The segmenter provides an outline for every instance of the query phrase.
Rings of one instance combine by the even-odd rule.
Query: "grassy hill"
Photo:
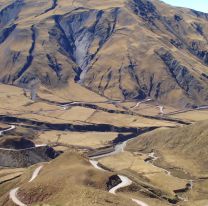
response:
[[[56,159],[47,164],[44,164],[44,166],[36,180],[34,182],[28,183],[28,179],[29,180],[32,173],[37,166],[34,166],[28,169],[19,179],[18,183],[15,185],[19,185],[21,189],[18,193],[18,197],[22,200],[21,201],[28,205],[34,204],[63,205],[69,205],[73,206],[78,205],[82,206],[95,205],[93,206],[102,205],[119,205],[123,206],[128,204],[129,205],[135,205],[132,201],[127,198],[123,197],[118,197],[109,193],[107,190],[107,182],[109,182],[109,178],[114,174],[109,172],[100,171],[96,169],[90,164],[88,160],[76,153],[71,152],[67,152],[62,155]],[[10,206],[12,203],[7,198],[7,193],[1,196],[0,201],[5,206]],[[13,186],[11,181],[11,187]]]
[[[208,152],[208,121],[203,121],[191,125],[173,129],[159,129],[155,131],[143,135],[135,139],[128,144],[128,149],[132,151],[143,151],[148,152],[155,151],[162,155],[163,160],[173,166],[177,161],[177,165],[200,177],[204,176],[208,176],[208,168],[207,164],[208,160],[207,158]]]

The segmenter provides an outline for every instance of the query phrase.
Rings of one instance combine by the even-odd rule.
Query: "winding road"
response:
[[[10,198],[13,202],[14,203],[19,206],[28,206],[26,205],[20,201],[17,197],[17,193],[19,189],[19,186],[18,188],[12,189],[10,192]]]
[[[93,167],[99,170],[106,171],[104,169],[99,166],[98,165],[98,161],[93,160],[89,160],[90,164],[91,163]]]
[[[140,106],[140,104],[145,103],[153,100],[149,98],[149,99],[139,102],[134,106],[130,108],[134,109]]]
[[[128,140],[124,142],[116,145],[113,152],[108,153],[101,155],[94,156],[89,159],[99,159],[105,157],[111,156],[124,152],[124,147],[125,149],[127,142],[130,140]]]
[[[119,177],[121,181],[122,182],[108,191],[112,194],[116,194],[116,191],[121,188],[126,187],[132,184],[132,181],[128,178],[124,176],[120,175],[117,176]]]
[[[13,130],[16,128],[14,125],[11,125],[10,128],[3,130],[0,131],[0,136],[4,134],[3,133]]]
[[[34,181],[37,177],[43,167],[43,165],[42,165],[37,168],[36,169],[33,173],[31,179],[28,181],[30,182]]]
[[[158,106],[159,110],[160,110],[160,114],[164,114],[164,106]]]
[[[122,183],[120,183],[114,187],[109,190],[109,193],[116,195],[116,191],[121,188],[123,188],[129,186],[133,183],[128,177],[122,175],[118,175],[119,179],[120,177],[121,182]],[[107,171],[102,168],[98,166],[98,162],[94,160],[89,160],[92,165],[95,169],[96,169],[105,171]],[[131,200],[136,203],[140,206],[150,206],[148,205],[142,201],[140,200],[134,199],[132,198]]]
[[[136,199],[133,199],[131,200],[141,206],[150,206],[145,203],[141,201]]]
[[[171,176],[171,172],[167,170],[160,167],[154,165],[153,162],[157,160],[158,159],[159,159],[155,154],[154,152],[153,152],[149,154],[148,157],[149,160],[145,162],[147,163],[151,163],[152,160],[152,166],[156,168],[160,168],[162,170],[169,176]]]
[[[106,171],[102,167],[98,166],[98,161],[94,160],[101,158],[118,154],[124,152],[125,146],[126,148],[127,142],[130,140],[128,140],[124,142],[115,146],[115,150],[116,151],[112,152],[102,155],[100,155],[92,157],[91,158],[89,161],[95,169]],[[121,181],[121,183],[120,183],[114,187],[109,190],[109,194],[110,193],[115,195],[117,190],[121,188],[123,188],[129,186],[133,183],[128,177],[122,175],[118,175]],[[131,198],[131,200],[136,203],[140,206],[149,206],[144,202],[140,200]]]
[[[17,195],[19,188],[20,187],[13,189],[12,189],[9,194],[10,199],[18,206],[28,206],[22,202],[18,199]],[[35,180],[43,167],[43,165],[40,166],[34,170],[34,171],[31,178],[28,182],[30,183]]]

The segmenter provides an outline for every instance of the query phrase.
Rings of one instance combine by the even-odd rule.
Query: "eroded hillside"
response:
[[[149,97],[159,102],[180,107],[207,104],[208,100],[208,55],[207,34],[208,28],[207,23],[208,19],[207,14],[187,9],[171,7],[159,1],[135,0],[122,0],[99,2],[92,0],[87,1],[61,0],[46,1],[40,0],[36,1],[26,0],[6,1],[0,1],[0,82],[28,87],[33,82],[38,82],[51,87],[68,87],[67,82],[73,79],[78,83],[108,98],[141,100]]]

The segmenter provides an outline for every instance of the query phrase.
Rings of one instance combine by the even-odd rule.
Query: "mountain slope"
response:
[[[164,159],[168,160],[168,157],[172,157],[172,162],[169,162],[169,164],[173,164],[172,168],[178,164],[179,165],[187,170],[192,174],[200,177],[207,176],[208,172],[207,161],[207,155],[208,147],[207,149],[208,135],[208,121],[203,121],[191,125],[173,129],[162,129],[156,130],[146,135],[145,134],[134,140],[129,143],[128,149],[132,151],[139,151],[137,150],[151,152],[152,150],[156,151],[162,155]],[[192,166],[189,165],[190,162],[192,162]],[[178,163],[174,165],[174,162]]]
[[[208,44],[207,27],[208,14],[203,13],[192,10],[172,7],[156,0],[151,1],[143,0],[122,0],[99,2],[95,0],[67,0],[39,1],[25,0],[8,1],[0,0],[0,82],[28,87],[28,85],[41,83],[50,87],[61,87],[68,86],[67,82],[72,79],[90,89],[109,98],[126,99],[135,99],[140,100],[150,97],[158,102],[181,107],[208,104]]]

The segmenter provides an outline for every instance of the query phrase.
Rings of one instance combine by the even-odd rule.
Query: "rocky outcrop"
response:
[[[122,182],[118,175],[115,175],[111,176],[106,184],[108,191]]]
[[[11,149],[23,149],[35,147],[35,144],[31,141],[27,139],[23,138],[6,138],[8,137],[5,138],[0,140],[0,148]]]
[[[183,20],[183,17],[179,15],[175,14],[174,17],[175,20],[179,22]]]
[[[144,20],[149,22],[150,23],[154,24],[154,20],[159,19],[160,19],[160,17],[159,13],[154,5],[151,1],[145,0],[130,0],[128,1],[128,5],[132,10],[133,12],[143,18]]]
[[[47,146],[44,146],[40,147],[36,147],[19,150],[13,150],[7,149],[9,150],[1,149],[0,150],[0,166],[7,167],[27,167],[40,162],[46,162],[57,157],[58,153],[57,153],[51,148]]]
[[[208,20],[208,14],[203,12],[198,11],[191,9],[192,13],[199,18],[203,18],[207,20]]]
[[[0,44],[4,42],[7,38],[7,36],[8,38],[10,34],[15,30],[16,26],[15,24],[11,26],[3,29],[4,30],[0,30]]]
[[[206,78],[207,79],[208,79],[208,75],[204,73],[202,73],[202,76]]]
[[[190,48],[189,48],[191,52],[192,52],[200,59],[206,64],[208,65],[208,50],[201,50],[198,42],[197,41],[193,41],[192,43],[191,41],[191,45]]]
[[[198,34],[199,33],[202,37],[204,34],[204,32],[203,27],[200,23],[194,22],[192,25]]]
[[[66,15],[55,17],[55,21],[57,26],[61,31],[62,34],[58,40],[61,48],[64,48],[65,51],[79,67],[74,69],[77,73],[76,80],[80,80],[84,78],[84,75],[88,69],[90,64],[93,60],[96,55],[113,33],[116,23],[119,10],[118,7],[114,9],[106,10],[107,11],[99,10],[87,10],[83,11],[82,9],[77,9],[76,11]],[[95,48],[92,52],[90,48],[91,48],[94,44]]]
[[[172,39],[171,38],[170,43],[176,47],[176,48],[181,49],[185,46],[184,45],[179,39]]]
[[[163,48],[162,48],[157,51],[156,50],[157,55],[161,58],[167,67],[168,71],[172,76],[179,86],[180,87],[182,88],[189,97],[193,97],[193,95],[197,95],[201,93],[204,89],[198,80],[191,74],[189,69],[176,60],[172,54],[167,50]]]
[[[59,63],[57,59],[55,57],[48,54],[46,56],[48,60],[48,64],[50,68],[54,71],[59,79],[61,79],[61,75],[62,67],[61,63]]]
[[[24,3],[24,1],[22,0],[17,0],[7,6],[1,10],[0,11],[0,28],[2,28],[10,23],[14,23],[12,21],[16,20],[17,16],[18,18],[18,14],[19,14]]]

